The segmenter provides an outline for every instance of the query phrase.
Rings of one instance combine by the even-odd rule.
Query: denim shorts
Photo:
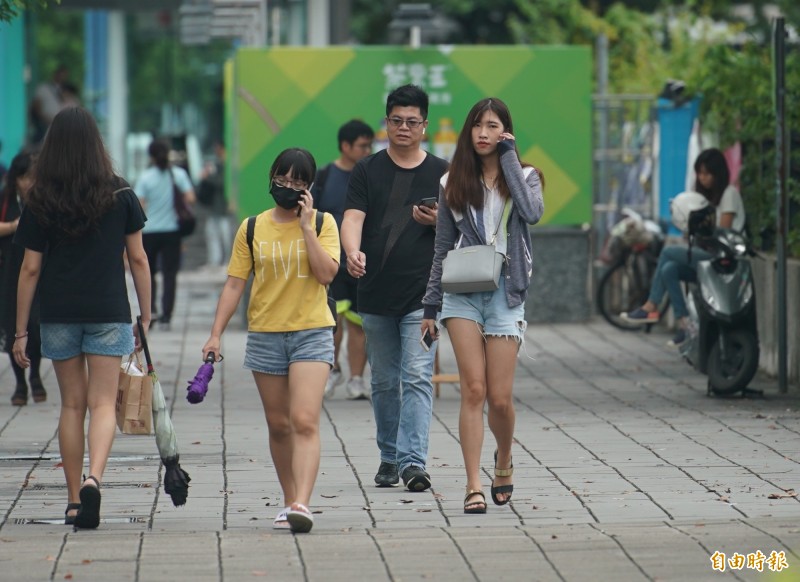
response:
[[[41,349],[43,357],[57,361],[70,359],[81,354],[89,354],[109,356],[123,356],[131,354],[134,349],[134,339],[131,323],[41,323],[40,327],[41,333]]]
[[[303,361],[314,361],[328,363],[332,368],[334,361],[334,348],[332,328],[327,327],[289,332],[249,332],[247,338],[244,367],[254,371],[272,375],[288,375],[289,367],[291,363]]]
[[[459,318],[477,322],[481,328],[484,336],[505,336],[512,337],[522,345],[527,324],[525,320],[524,304],[512,308],[508,306],[508,302],[506,297],[504,277],[500,277],[499,289],[493,291],[458,294],[444,293],[443,302],[440,320],[446,328],[446,318]]]

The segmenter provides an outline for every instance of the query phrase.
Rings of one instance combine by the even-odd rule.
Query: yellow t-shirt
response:
[[[253,260],[246,241],[247,218],[243,221],[237,232],[228,269],[228,275],[247,280],[255,262],[255,273],[248,310],[248,330],[255,332],[278,332],[295,331],[333,326],[335,322],[328,306],[326,288],[318,282],[311,271],[304,238],[298,219],[288,223],[278,223],[273,220],[273,210],[267,210],[257,216],[254,233],[253,250]],[[339,233],[333,216],[326,212],[318,239],[324,251],[338,263],[340,258]]]

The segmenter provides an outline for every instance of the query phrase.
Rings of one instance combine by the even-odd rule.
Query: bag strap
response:
[[[502,211],[498,220],[497,226],[492,236],[491,241],[487,244],[493,245],[495,244],[496,238],[502,224],[507,215],[506,211],[509,207],[511,200],[510,196],[505,202],[503,207],[503,211]]]
[[[323,195],[325,186],[330,169],[330,164],[328,164],[316,172],[315,189],[318,195],[316,199],[314,199],[314,206],[318,208]]]
[[[252,265],[255,272],[255,266],[253,246],[256,220],[257,216],[250,216],[248,219],[246,229],[246,239],[248,248],[250,252]],[[316,234],[319,237],[323,226],[324,216],[327,213],[317,210],[315,220]]]

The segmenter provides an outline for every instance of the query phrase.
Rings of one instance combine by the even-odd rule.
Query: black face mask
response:
[[[270,191],[277,205],[285,209],[290,210],[295,208],[299,205],[300,197],[303,192],[287,187],[280,186],[273,182]]]

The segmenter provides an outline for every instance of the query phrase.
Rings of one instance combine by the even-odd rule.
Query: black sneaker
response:
[[[399,478],[397,466],[396,464],[382,461],[374,480],[378,487],[396,487],[399,483]]]
[[[431,486],[430,476],[425,471],[425,470],[417,466],[411,465],[404,470],[402,477],[405,485],[409,491],[419,492],[424,491]]]

